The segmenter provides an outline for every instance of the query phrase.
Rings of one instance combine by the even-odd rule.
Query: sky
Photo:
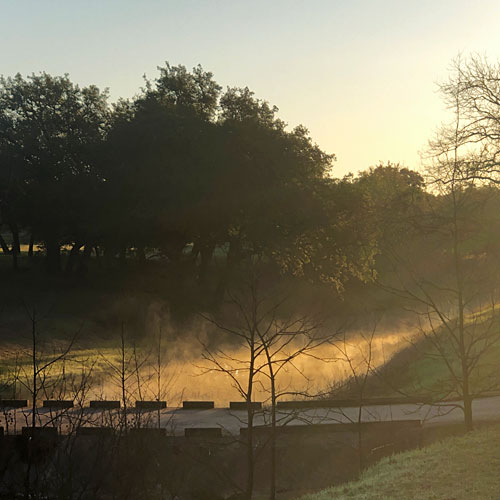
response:
[[[191,67],[200,64],[223,86],[249,87],[258,97],[278,106],[280,117],[292,127],[301,124],[307,126],[316,144],[337,157],[333,173],[336,177],[366,169],[381,162],[398,162],[410,168],[421,168],[420,154],[438,126],[448,116],[437,90],[437,83],[446,80],[453,58],[460,54],[480,53],[494,62],[500,59],[500,2],[485,0],[175,0],[0,0],[0,74],[6,76],[43,71],[56,75],[67,73],[80,85],[94,84],[109,88],[111,99],[134,96],[143,84],[143,74],[153,79],[157,74],[157,67],[166,61]]]

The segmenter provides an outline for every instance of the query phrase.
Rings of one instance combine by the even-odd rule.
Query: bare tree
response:
[[[29,373],[22,364],[19,370],[19,376],[18,381],[21,386],[25,388],[31,397],[31,427],[36,427],[37,421],[37,408],[39,395],[47,391],[50,375],[50,371],[53,367],[57,371],[60,367],[58,365],[66,360],[73,347],[79,332],[76,333],[64,347],[48,350],[46,343],[40,337],[40,333],[38,329],[38,322],[45,318],[37,316],[36,307],[29,311],[27,310],[31,325],[31,346],[29,354],[31,361],[31,369]],[[51,384],[57,383],[55,378]]]
[[[209,363],[209,367],[204,371],[216,371],[226,374],[234,387],[246,404],[246,418],[247,432],[245,441],[246,451],[247,473],[245,491],[245,495],[248,500],[252,499],[254,484],[255,456],[254,425],[255,408],[253,404],[255,388],[261,368],[258,363],[264,347],[260,343],[257,331],[263,319],[261,310],[263,301],[257,297],[255,280],[248,283],[249,294],[234,292],[230,290],[225,290],[234,320],[230,322],[224,322],[214,317],[201,315],[209,322],[225,333],[237,340],[238,347],[244,346],[244,356],[233,355],[227,352],[222,348],[213,349],[207,343],[203,343],[203,358]]]
[[[452,113],[453,117],[449,124],[444,125],[438,130],[434,139],[430,141],[429,158],[439,158],[441,162],[448,163],[451,156],[454,173],[454,177],[448,177],[447,182],[462,181],[484,181],[500,183],[500,63],[490,63],[486,57],[474,54],[465,58],[460,54],[452,63],[449,79],[438,86],[445,103]],[[463,154],[457,156],[458,148]]]
[[[41,465],[37,464],[38,447],[43,446],[43,439],[38,436],[37,427],[56,427],[59,431],[63,426],[67,426],[67,433],[71,434],[77,415],[70,415],[67,410],[51,410],[42,417],[38,409],[41,398],[54,397],[61,399],[70,396],[72,401],[82,395],[89,382],[88,376],[83,374],[81,379],[72,375],[68,375],[66,371],[67,364],[72,361],[71,352],[81,331],[77,331],[66,344],[54,341],[47,341],[41,334],[39,323],[45,319],[47,315],[39,315],[35,307],[31,309],[25,308],[30,321],[31,329],[31,346],[26,351],[26,357],[30,360],[29,367],[23,364],[16,357],[16,383],[14,387],[24,388],[31,398],[31,415],[25,415],[26,423],[31,429],[31,438],[27,445],[27,463],[24,478],[24,489],[27,496],[38,495],[45,488],[44,483],[51,474],[48,463]]]
[[[280,397],[298,394],[287,387],[282,389],[279,385],[282,373],[289,368],[307,379],[296,363],[301,356],[314,356],[316,349],[332,340],[333,334],[321,334],[319,320],[311,315],[296,316],[286,310],[288,295],[274,287],[264,288],[259,272],[253,269],[242,280],[237,290],[228,288],[226,292],[231,310],[231,318],[223,320],[203,315],[205,319],[237,341],[238,354],[232,354],[223,348],[213,349],[205,342],[203,356],[209,364],[208,370],[226,374],[234,387],[246,403],[247,417],[247,434],[245,443],[247,447],[247,482],[245,490],[246,498],[252,499],[256,453],[254,437],[254,425],[255,409],[252,403],[256,391],[269,396],[270,408],[270,435],[269,439],[270,459],[270,498],[276,498],[276,446],[278,419],[277,414],[277,402]],[[300,391],[303,396],[306,391]]]
[[[122,323],[120,328],[119,341],[120,342],[117,350],[118,360],[114,359],[101,353],[101,357],[108,369],[110,379],[119,390],[122,403],[121,417],[119,421],[119,429],[127,432],[129,425],[128,421],[130,404],[133,397],[141,394],[141,388],[142,382],[140,372],[141,368],[145,365],[149,357],[148,353],[139,354],[135,342],[129,342],[125,332],[125,325]]]
[[[490,236],[490,225],[496,226],[497,213],[492,210],[500,198],[497,189],[478,185],[477,179],[463,172],[472,172],[477,158],[467,148],[462,121],[462,88],[458,81],[453,95],[455,106],[455,127],[443,130],[442,143],[437,140],[433,142],[432,163],[427,169],[428,183],[433,191],[427,198],[427,204],[414,228],[414,238],[401,243],[391,251],[390,258],[394,266],[393,281],[381,283],[384,288],[408,300],[408,308],[418,319],[420,335],[424,340],[418,346],[425,351],[424,355],[443,365],[449,377],[433,389],[432,400],[455,398],[462,402],[457,405],[463,410],[465,427],[468,431],[473,427],[472,400],[496,385],[493,366],[487,367],[486,358],[492,348],[500,342],[500,337],[495,308],[500,267],[496,254],[496,247]]]
[[[364,407],[366,400],[366,394],[370,377],[376,376],[376,367],[374,361],[374,348],[373,346],[377,323],[373,327],[368,333],[362,332],[355,336],[344,332],[341,338],[337,338],[332,344],[337,354],[334,357],[334,361],[339,362],[346,366],[346,378],[336,382],[332,388],[332,392],[346,392],[355,398],[357,403],[357,412],[355,418],[353,418],[341,408],[337,409],[349,422],[357,424],[357,447],[359,467],[360,472],[364,469],[365,465],[364,459],[363,438],[362,426]]]
[[[279,387],[280,374],[289,367],[301,375],[306,377],[295,363],[301,356],[313,356],[316,349],[332,341],[331,335],[320,335],[320,324],[316,319],[306,315],[298,318],[284,318],[279,316],[279,305],[275,305],[263,329],[259,328],[257,332],[264,351],[265,359],[261,369],[266,368],[264,372],[269,382],[269,391],[271,399],[271,426],[270,445],[271,455],[270,478],[270,499],[274,500],[276,496],[276,452],[277,430],[277,404],[279,398],[298,393],[287,388],[281,391]],[[302,395],[306,395],[306,391],[300,391]]]
[[[152,348],[145,355],[142,360],[138,355],[134,356],[136,369],[136,378],[137,386],[144,388],[137,392],[141,401],[145,395],[158,403],[163,401],[169,401],[169,392],[176,377],[176,373],[170,370],[167,360],[165,346],[163,329],[160,325]],[[161,426],[161,405],[158,404],[156,414],[156,424],[159,429]],[[165,424],[168,425],[171,421],[171,417]],[[149,419],[144,423],[150,423]]]
[[[13,353],[9,353],[7,356],[14,359],[14,366],[3,375],[1,384],[2,388],[2,392],[10,394],[10,397],[15,400],[18,396],[19,390],[19,380],[21,373],[21,366],[20,353],[17,348]],[[5,431],[8,435],[12,427],[14,434],[17,430],[16,426],[17,422],[17,410],[6,406],[2,407],[3,420],[5,424]]]

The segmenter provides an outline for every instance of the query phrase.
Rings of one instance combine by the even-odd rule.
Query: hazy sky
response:
[[[69,73],[72,79],[81,84],[94,83],[101,87],[109,87],[112,98],[133,96],[142,84],[142,75],[156,76],[156,67],[166,61],[191,67],[199,63],[214,74],[217,81],[224,86],[249,86],[260,97],[280,107],[280,117],[292,126],[301,123],[307,126],[316,142],[327,151],[337,155],[336,175],[365,169],[381,161],[398,161],[413,169],[420,165],[418,152],[425,148],[426,142],[445,115],[435,84],[446,77],[451,60],[459,53],[480,52],[493,60],[500,59],[500,2],[465,0],[349,0],[220,0],[0,0],[0,73],[6,75],[44,71],[54,74]]]

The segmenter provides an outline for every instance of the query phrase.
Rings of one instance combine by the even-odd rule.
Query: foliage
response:
[[[280,272],[313,281],[332,282],[339,291],[350,278],[367,280],[373,256],[374,240],[366,230],[361,195],[352,183],[332,180],[330,173],[335,157],[322,151],[312,140],[306,128],[300,125],[290,130],[277,116],[277,108],[255,97],[248,88],[228,88],[224,93],[211,74],[199,66],[191,70],[166,63],[155,80],[146,82],[145,88],[132,100],[120,100],[110,108],[106,94],[93,86],[80,88],[65,77],[55,77],[45,74],[1,79],[0,86],[0,188],[2,219],[12,234],[14,267],[18,267],[20,233],[29,233],[31,248],[36,241],[45,252],[48,269],[56,273],[61,267],[61,252],[69,251],[65,266],[68,273],[87,270],[91,254],[104,257],[102,264],[109,267],[132,256],[139,260],[154,256],[178,268],[181,282],[187,283],[194,278],[204,287],[210,283],[219,298],[237,267],[254,258],[263,258],[273,263]],[[224,255],[224,265],[213,275],[216,255]]]
[[[106,93],[102,93],[94,86],[81,88],[71,82],[68,76],[56,77],[44,73],[24,78],[19,74],[12,78],[1,78],[0,83],[0,142],[1,196],[2,218],[11,226],[27,226],[46,247],[49,268],[53,269],[59,267],[59,251],[61,245],[88,237],[95,214],[91,200],[95,193],[100,176],[96,162],[107,124],[108,113]]]

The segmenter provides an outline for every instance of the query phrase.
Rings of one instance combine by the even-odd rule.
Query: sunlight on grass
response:
[[[341,500],[346,499],[369,500],[405,499],[422,500],[476,500],[499,499],[500,477],[498,473],[500,466],[500,425],[490,427],[475,431],[462,437],[454,437],[419,450],[415,450],[388,457],[362,474],[359,481],[302,497],[301,500]]]

